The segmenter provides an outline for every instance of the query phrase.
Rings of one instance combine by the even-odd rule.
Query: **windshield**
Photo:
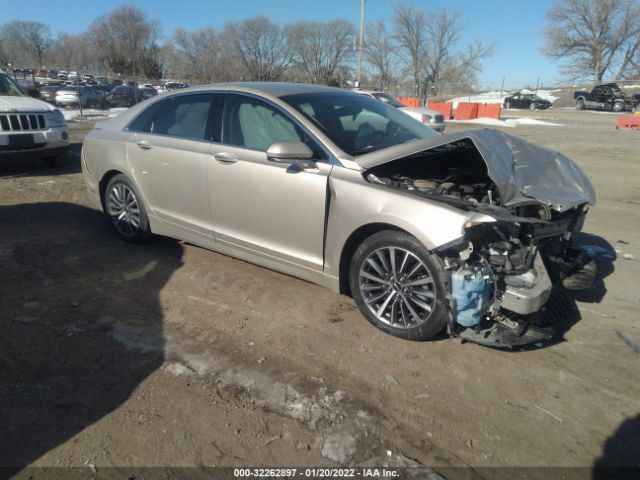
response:
[[[364,95],[348,92],[322,92],[291,95],[281,98],[313,123],[339,147],[345,152],[354,156],[372,152],[391,146],[422,139],[430,138],[439,135],[435,131],[393,107]]]
[[[0,74],[0,95],[7,96],[24,96],[22,91],[8,76],[4,74]]]
[[[401,108],[405,106],[395,98],[385,93],[373,93],[373,96],[377,99],[389,104],[397,108]]]

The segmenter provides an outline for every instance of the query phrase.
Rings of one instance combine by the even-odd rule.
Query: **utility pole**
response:
[[[358,59],[357,82],[357,87],[360,88],[361,86],[362,62],[363,50],[364,22],[365,8],[365,0],[361,0],[360,30],[359,42],[358,49]]]

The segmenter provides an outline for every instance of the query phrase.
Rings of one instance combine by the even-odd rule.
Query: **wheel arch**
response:
[[[409,231],[392,224],[381,222],[365,224],[359,227],[348,237],[341,251],[339,267],[339,293],[349,296],[351,296],[349,281],[349,269],[352,258],[356,250],[364,240],[378,232],[388,230],[392,230],[406,233],[413,236]]]
[[[115,176],[120,174],[124,174],[123,172],[115,169],[111,169],[104,173],[104,174],[99,182],[99,188],[100,200],[104,211],[105,208],[105,198],[106,188],[110,180]]]

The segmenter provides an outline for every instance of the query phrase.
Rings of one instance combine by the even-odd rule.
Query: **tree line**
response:
[[[340,86],[354,80],[357,57],[358,31],[352,22],[342,19],[327,21],[300,21],[281,25],[262,15],[228,23],[220,30],[208,27],[194,32],[179,28],[161,41],[161,26],[137,7],[128,5],[116,8],[107,15],[96,19],[85,32],[78,34],[61,33],[55,39],[47,25],[31,21],[13,21],[0,26],[0,64],[34,68],[49,67],[93,73],[110,73],[154,79],[164,77],[177,78],[198,82],[245,80],[271,81],[280,80],[299,81]],[[439,83],[452,82],[472,84],[481,69],[483,60],[494,52],[493,45],[476,41],[468,45],[460,44],[464,28],[460,12],[447,10],[428,10],[404,0],[398,0],[393,7],[393,14],[389,22],[380,21],[366,25],[363,50],[364,70],[363,85],[384,89],[401,84],[406,85],[412,94],[420,96],[436,90]]]
[[[85,32],[78,34],[61,33],[55,39],[47,25],[31,21],[13,21],[0,26],[0,66],[39,68],[43,66],[93,73],[109,73],[148,78],[178,78],[194,82],[210,82],[244,80],[276,81],[285,80],[334,85],[343,85],[354,80],[357,57],[358,32],[353,23],[343,19],[319,22],[301,21],[281,25],[262,15],[227,23],[221,30],[208,27],[193,32],[179,28],[166,37],[161,37],[161,25],[135,6],[122,6],[94,20]],[[462,40],[465,27],[461,13],[453,10],[429,10],[405,0],[398,0],[393,6],[389,21],[370,22],[365,29],[363,57],[364,61],[363,85],[388,90],[398,85],[406,92],[420,97],[436,94],[440,85],[453,84],[470,89],[481,69],[483,61],[495,52],[494,44],[475,41],[464,44]],[[547,26],[544,33],[544,54],[564,62],[565,72],[575,78],[591,76],[597,81],[612,75],[620,79],[640,76],[640,0],[558,0],[547,12]]]

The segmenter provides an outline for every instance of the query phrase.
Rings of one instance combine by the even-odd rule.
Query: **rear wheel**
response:
[[[447,310],[445,301],[446,289],[442,264],[439,258],[428,253],[425,247],[415,238],[403,232],[393,231],[382,231],[368,238],[357,249],[350,264],[349,279],[352,294],[361,312],[369,322],[379,329],[397,337],[413,340],[425,340],[442,331],[447,322]]]
[[[534,111],[537,110],[537,105],[533,101],[530,105],[530,110]]]
[[[583,99],[578,99],[576,103],[576,109],[579,110],[583,110],[585,106],[585,103]]]
[[[509,102],[505,102],[504,104],[504,108],[506,109],[510,109],[511,107],[511,103]]]
[[[104,205],[105,211],[116,231],[123,240],[133,243],[144,243],[150,240],[151,236],[151,232],[147,215],[139,196],[130,180],[123,173],[112,177],[107,186],[105,193]]]
[[[612,108],[613,111],[616,112],[620,112],[625,110],[625,106],[623,102],[614,102]]]

